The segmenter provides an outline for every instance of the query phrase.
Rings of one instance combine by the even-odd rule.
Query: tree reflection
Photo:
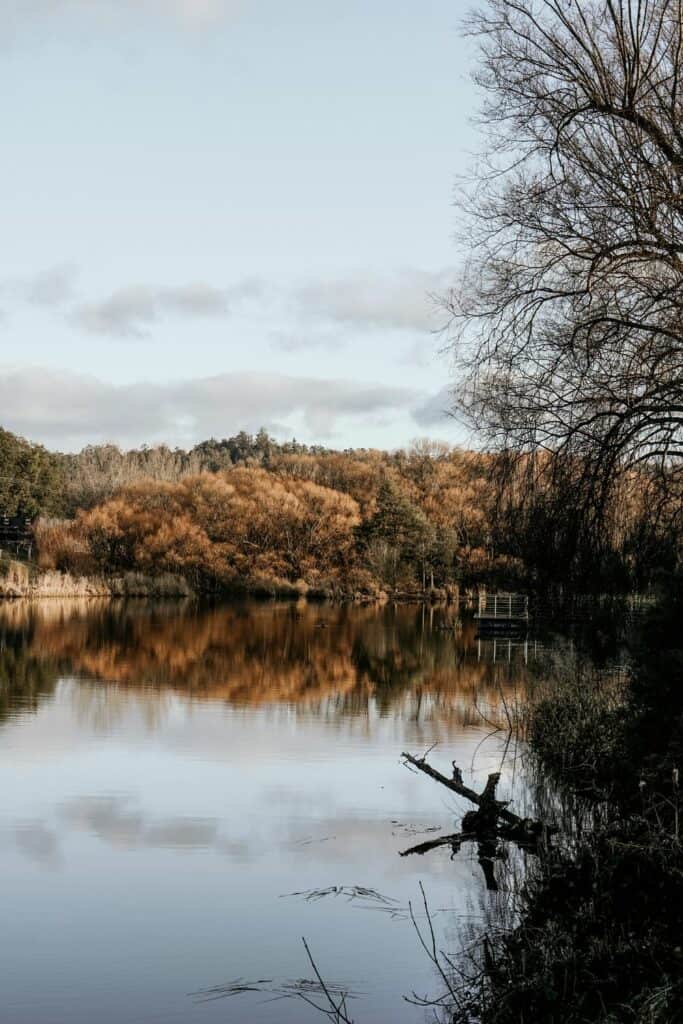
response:
[[[462,725],[482,725],[482,706],[494,721],[504,693],[507,697],[526,680],[526,666],[517,658],[499,665],[481,657],[472,622],[455,629],[452,609],[431,610],[413,606],[367,607],[280,603],[245,603],[206,607],[195,604],[53,600],[33,604],[25,602],[0,606],[0,717],[5,717],[14,707],[35,708],[43,696],[49,696],[60,678],[71,677],[93,684],[143,691],[148,699],[174,693],[190,699],[221,701],[240,706],[287,704],[349,715],[366,715],[371,701],[380,715],[399,713],[421,720],[436,717],[455,720]]]

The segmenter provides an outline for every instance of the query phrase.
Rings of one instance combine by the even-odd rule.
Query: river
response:
[[[536,644],[478,641],[473,622],[448,609],[247,603],[216,606],[54,600],[0,605],[0,854],[3,913],[0,964],[0,1018],[4,1024],[213,1024],[217,1022],[297,1024],[322,1019],[297,996],[296,982],[314,977],[300,938],[305,937],[325,981],[350,992],[349,1013],[358,1024],[416,1024],[427,1012],[403,996],[439,994],[439,979],[420,947],[408,910],[411,903],[422,925],[420,882],[425,889],[440,944],[451,950],[500,895],[488,891],[472,845],[452,857],[448,846],[421,856],[398,856],[411,845],[457,830],[464,802],[399,762],[402,750],[419,754],[436,744],[429,760],[449,774],[453,758],[476,789],[503,764],[500,795],[523,801],[524,772],[506,744],[506,711],[522,692],[538,651]]]

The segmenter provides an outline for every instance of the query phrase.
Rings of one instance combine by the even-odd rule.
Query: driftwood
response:
[[[403,752],[404,763],[422,772],[475,805],[477,810],[467,811],[462,820],[462,832],[436,838],[419,844],[401,852],[399,856],[422,855],[440,846],[451,846],[452,858],[465,842],[476,842],[479,862],[485,876],[487,888],[495,892],[498,888],[494,870],[494,862],[501,856],[498,844],[499,840],[515,842],[521,847],[537,852],[540,839],[547,835],[548,830],[540,823],[520,817],[509,810],[506,802],[495,799],[500,773],[490,774],[483,792],[478,793],[463,783],[461,771],[453,761],[453,778],[447,777],[427,763],[425,754],[421,759]]]
[[[522,827],[526,824],[525,820],[507,809],[507,802],[497,801],[495,793],[500,777],[500,772],[489,775],[485,789],[480,793],[463,784],[461,773],[453,761],[453,775],[450,779],[427,763],[425,757],[419,758],[404,752],[401,756],[406,764],[419,770],[454,792],[470,801],[478,807],[479,811],[474,813],[483,825],[485,821],[494,825],[498,818],[511,825]],[[471,826],[466,829],[471,832],[476,831]]]

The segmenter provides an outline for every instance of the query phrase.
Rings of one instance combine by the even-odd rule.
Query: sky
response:
[[[456,266],[454,188],[476,148],[476,94],[469,80],[473,45],[458,35],[467,0],[119,0],[0,0],[0,169],[2,224],[0,251],[0,425],[55,448],[74,451],[88,443],[191,445],[201,439],[265,427],[276,437],[339,447],[400,447],[423,435],[466,444],[464,430],[448,415],[451,369],[444,349],[444,315],[436,299],[454,280]]]

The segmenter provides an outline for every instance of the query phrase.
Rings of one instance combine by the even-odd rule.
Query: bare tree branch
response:
[[[489,0],[467,20],[466,30],[479,42],[480,60],[475,78],[483,93],[481,124],[487,141],[477,182],[461,189],[464,263],[461,279],[445,302],[451,318],[450,340],[460,378],[455,397],[458,409],[491,443],[524,451],[546,450],[592,463],[595,486],[632,466],[672,467],[683,452],[683,110],[680,91],[683,45],[683,0]]]

